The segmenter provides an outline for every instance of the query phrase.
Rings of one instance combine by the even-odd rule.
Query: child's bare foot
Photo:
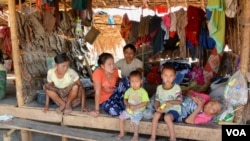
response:
[[[116,136],[116,139],[120,140],[121,139],[124,137],[124,134],[121,134],[120,132],[120,134]]]
[[[156,139],[151,137],[148,141],[156,141],[154,140]]]
[[[134,135],[131,139],[131,141],[138,141],[138,135]]]

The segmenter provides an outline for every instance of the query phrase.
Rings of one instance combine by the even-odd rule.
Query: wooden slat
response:
[[[119,129],[118,124],[119,126],[119,122],[118,118],[114,118],[109,116],[103,115],[99,116],[98,118],[94,118],[89,115],[74,111],[71,115],[64,115],[63,118],[63,124],[66,125],[80,127],[85,127],[101,129],[112,130],[118,131]],[[203,140],[220,141],[222,133],[221,132],[221,127],[222,126],[213,124],[201,125],[191,125],[183,124],[179,123],[181,124],[175,124],[175,128],[176,136],[177,138],[181,138],[199,140]],[[143,134],[147,134],[150,135],[151,133],[151,126],[152,126],[150,121],[142,121],[141,123],[140,121],[140,126],[139,133]],[[157,134],[161,136],[169,136],[168,130],[165,123],[160,123],[158,127]],[[130,125],[128,120],[126,123],[126,127],[125,127],[127,132],[133,132],[133,128],[131,124]]]
[[[119,122],[117,117],[112,117],[105,114],[101,114],[98,118],[94,118],[87,114],[82,112],[74,111],[69,115],[62,115],[58,114],[54,111],[48,111],[47,113],[43,113],[40,108],[22,107],[16,108],[18,107],[4,105],[0,105],[0,114],[10,114],[16,117],[41,121],[57,123],[61,123],[66,126],[83,127],[98,129],[106,130],[119,131]],[[175,125],[176,137],[181,138],[197,140],[203,140],[220,141],[222,133],[221,132],[221,126],[216,124],[196,125],[190,125],[179,123]],[[151,121],[142,121],[140,124],[140,134],[146,134],[150,135],[151,129]],[[158,129],[157,131],[157,135],[164,136],[169,136],[168,130],[165,123],[159,123]],[[133,127],[128,120],[125,128],[127,132],[133,132]]]
[[[58,125],[46,123],[44,123],[36,121],[14,118],[13,121],[9,122],[7,122],[1,123],[5,126],[14,129],[23,130],[28,131],[35,132],[52,135],[59,136],[61,136],[65,138],[69,138],[87,141],[92,141],[96,140],[101,141],[110,141],[110,137],[114,136],[113,135],[112,133],[105,133],[98,131],[91,131],[91,130],[75,128]]]
[[[62,114],[58,114],[54,111],[47,111],[46,113],[42,112],[42,110],[41,108],[21,107],[16,107],[8,105],[0,105],[0,114],[9,114],[15,116],[13,117],[17,117],[22,118],[35,120],[49,122],[57,123],[61,123],[62,119]]]

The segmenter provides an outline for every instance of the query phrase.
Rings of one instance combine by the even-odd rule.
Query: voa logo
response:
[[[226,132],[228,136],[246,136],[246,133],[244,129],[226,129]]]

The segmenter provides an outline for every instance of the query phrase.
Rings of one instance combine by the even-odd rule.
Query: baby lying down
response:
[[[214,116],[215,116],[222,112],[225,106],[224,105],[221,100],[217,100],[217,99],[210,100],[210,99],[209,95],[203,93],[199,93],[192,90],[189,90],[184,96],[181,105],[181,114],[178,120],[179,122],[183,122],[191,124],[195,124],[206,123],[212,120]]]

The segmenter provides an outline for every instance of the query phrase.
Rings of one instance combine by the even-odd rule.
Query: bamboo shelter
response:
[[[56,26],[56,20],[52,11],[46,11],[40,10],[28,15],[26,15],[19,11],[28,10],[33,11],[31,6],[36,1],[25,1],[30,6],[26,9],[20,5],[16,6],[15,1],[0,0],[0,3],[8,5],[9,21],[11,32],[12,56],[14,68],[17,106],[9,106],[4,104],[0,104],[0,114],[11,114],[16,117],[33,120],[41,122],[46,122],[60,124],[56,129],[61,130],[60,126],[84,127],[105,130],[110,130],[117,131],[119,127],[115,124],[118,120],[104,114],[97,118],[91,118],[88,114],[77,111],[73,111],[70,115],[58,114],[53,109],[44,114],[40,108],[26,106],[35,99],[35,94],[37,89],[42,89],[42,85],[46,80],[47,66],[47,61],[60,52],[69,52],[73,66],[78,72],[83,73],[80,67],[82,64],[76,63],[77,56],[83,53],[82,48],[76,41],[74,29],[76,25],[74,14],[70,6],[70,0],[60,1],[61,16],[63,17],[60,24]],[[225,43],[231,51],[223,52],[223,57],[219,72],[221,74],[230,74],[239,69],[245,76],[250,75],[250,22],[250,0],[237,0],[237,11],[235,17],[226,17]],[[109,15],[101,14],[93,14],[92,26],[85,28],[89,31],[93,30],[97,33],[93,40],[94,50],[99,54],[105,51],[115,51],[118,46],[122,47],[126,41],[121,35],[120,30],[124,28],[123,17],[118,15],[113,16],[113,23],[109,23]],[[91,0],[91,8],[119,8],[119,6],[130,6],[151,8],[157,5],[163,5],[169,8],[171,7],[184,6],[184,7],[193,6],[198,7],[204,10],[208,2],[208,0],[114,0]],[[195,140],[221,140],[221,126],[212,124],[199,126],[193,125],[180,124],[175,124],[176,137]],[[238,116],[242,118],[241,124],[243,124],[250,119],[250,99],[244,107],[244,110],[238,111]],[[31,141],[30,134],[33,130],[26,128],[16,128],[22,130],[22,141]],[[149,121],[143,121],[139,131],[144,134],[150,134],[149,129],[151,125]],[[158,135],[165,136],[166,129],[164,124],[160,123],[158,131]],[[146,62],[150,57],[142,55],[142,60]],[[126,128],[129,132],[134,131],[129,124]],[[140,51],[142,54],[146,54],[146,50],[142,47]],[[180,55],[181,49],[175,54]],[[36,113],[31,117],[30,113]],[[66,140],[66,137],[62,137],[62,140]],[[210,54],[211,50],[205,53]]]

